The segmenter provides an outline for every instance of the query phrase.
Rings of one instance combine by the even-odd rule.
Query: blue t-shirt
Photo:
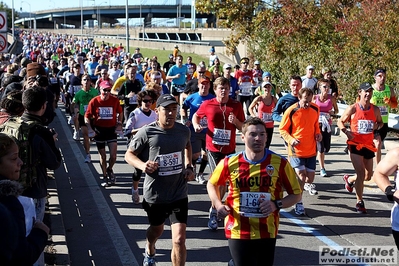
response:
[[[180,74],[180,78],[178,78],[172,79],[172,84],[177,85],[185,85],[186,79],[186,75],[188,72],[187,66],[183,65],[180,67],[179,68],[176,64],[169,69],[167,76],[174,76],[178,74]]]
[[[182,107],[185,110],[190,110],[189,119],[191,121],[194,114],[195,113],[196,113],[202,103],[206,100],[212,99],[216,97],[212,94],[209,94],[205,96],[200,96],[198,92],[188,96],[185,100]],[[191,123],[190,129],[191,131],[195,131]],[[202,130],[201,133],[206,133],[207,128],[206,128]]]
[[[289,93],[280,98],[277,103],[273,111],[272,116],[273,120],[277,122],[281,122],[282,116],[283,113],[291,106],[299,101],[298,97],[296,96],[294,96],[290,93]]]

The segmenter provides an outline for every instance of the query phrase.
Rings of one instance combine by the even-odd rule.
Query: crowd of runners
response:
[[[207,225],[210,230],[217,230],[221,220],[225,218],[225,229],[232,258],[228,265],[272,265],[279,222],[279,209],[294,206],[296,215],[305,215],[305,205],[302,199],[303,190],[312,195],[319,194],[314,181],[317,172],[322,178],[329,175],[325,165],[331,145],[333,119],[338,112],[339,88],[330,68],[322,68],[320,77],[314,74],[315,67],[308,65],[304,76],[294,75],[288,78],[289,88],[278,88],[273,82],[272,73],[262,70],[260,61],[252,61],[246,57],[241,58],[238,64],[221,63],[213,46],[209,51],[209,60],[194,63],[191,57],[183,58],[177,44],[164,63],[155,55],[142,54],[139,47],[131,55],[122,44],[97,43],[93,40],[66,35],[36,32],[21,32],[20,39],[23,43],[22,54],[0,57],[4,72],[1,77],[2,113],[13,116],[28,112],[30,107],[22,106],[18,113],[12,113],[10,101],[21,101],[10,95],[19,94],[45,95],[43,111],[33,113],[41,116],[43,126],[49,127],[54,117],[54,109],[63,104],[68,122],[73,128],[72,138],[83,143],[85,163],[91,163],[90,144],[95,142],[100,158],[102,187],[113,186],[117,181],[118,171],[115,167],[118,139],[126,138],[128,143],[125,156],[126,162],[133,166],[131,195],[134,204],[142,203],[150,224],[147,233],[147,241],[143,265],[155,265],[155,243],[162,233],[165,219],[169,218],[172,225],[172,251],[171,260],[173,265],[184,265],[186,258],[185,236],[188,211],[188,195],[187,182],[193,180],[206,185],[210,198],[209,220]],[[378,67],[374,74],[374,83],[365,82],[359,85],[356,103],[348,107],[335,124],[347,136],[348,152],[357,176],[343,175],[343,185],[349,193],[356,192],[355,212],[367,213],[363,197],[363,181],[372,179],[374,158],[378,164],[381,160],[381,148],[388,131],[388,115],[391,108],[397,108],[397,99],[392,87],[386,84],[386,70]],[[269,151],[276,122],[280,123],[278,129],[287,149],[287,158]],[[381,182],[380,188],[387,193],[388,199],[398,201],[395,184]],[[41,217],[43,211],[43,193],[34,194],[37,216]],[[236,152],[236,135],[240,135],[246,147],[243,152]],[[204,174],[207,165],[211,171],[207,181]],[[397,164],[391,162],[389,175],[396,169]],[[139,192],[140,180],[144,180],[141,196]],[[383,171],[381,181],[389,173]],[[57,160],[51,168],[60,166]],[[40,190],[46,192],[44,182]],[[399,233],[394,233],[396,240]]]

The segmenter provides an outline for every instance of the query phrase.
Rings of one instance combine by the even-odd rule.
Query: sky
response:
[[[41,10],[58,9],[77,7],[80,7],[83,2],[83,7],[96,6],[122,5],[126,5],[126,0],[71,0],[67,1],[53,0],[42,0],[38,1],[26,0],[14,0],[14,9],[18,12],[20,12],[22,6],[22,12],[33,12]],[[128,5],[138,5],[140,2],[144,5],[148,4],[165,5],[174,5],[180,2],[185,5],[187,4],[191,4],[193,0],[128,0]],[[13,0],[3,0],[1,1],[11,8]]]

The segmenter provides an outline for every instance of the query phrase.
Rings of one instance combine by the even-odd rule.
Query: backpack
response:
[[[23,163],[20,173],[20,177],[18,181],[23,185],[24,189],[32,187],[36,183],[37,179],[37,171],[36,167],[39,163],[39,159],[33,160],[32,151],[32,147],[31,143],[32,139],[31,132],[33,128],[40,126],[37,122],[33,121],[23,121],[20,117],[12,116],[4,124],[0,125],[0,132],[4,133],[14,138],[19,148],[19,156]]]

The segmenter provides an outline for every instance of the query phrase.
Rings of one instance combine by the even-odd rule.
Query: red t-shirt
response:
[[[235,125],[229,122],[228,119],[230,113],[233,113],[239,121],[244,122],[245,117],[241,103],[230,98],[226,104],[221,104],[215,98],[213,99],[207,100],[202,103],[196,113],[201,118],[206,117],[208,128],[206,135],[206,147],[209,151],[216,152],[220,152],[227,155],[235,151],[236,145],[236,129]]]
[[[119,101],[115,96],[111,96],[105,101],[101,100],[101,96],[97,96],[90,101],[86,112],[85,117],[89,118],[94,120],[94,125],[101,127],[115,127],[117,122],[117,114],[122,115],[122,109],[120,105]]]

